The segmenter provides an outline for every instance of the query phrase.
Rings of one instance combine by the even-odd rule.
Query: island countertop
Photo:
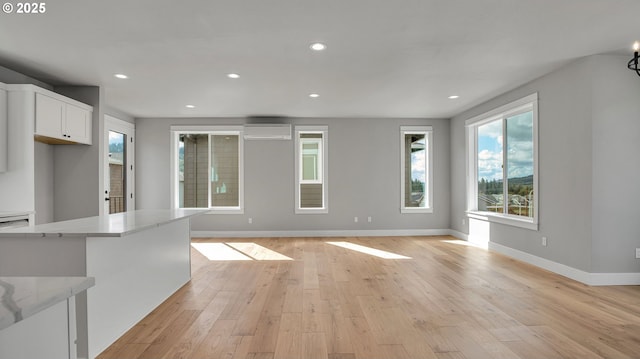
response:
[[[0,330],[4,329],[41,311],[83,291],[95,285],[94,278],[90,277],[0,277],[0,297],[3,299],[0,302]]]
[[[139,210],[107,215],[90,217],[72,220],[37,225],[33,226],[0,230],[0,237],[57,236],[118,237],[127,235],[167,223],[186,218],[206,213],[209,210],[203,209],[160,209],[158,210]]]

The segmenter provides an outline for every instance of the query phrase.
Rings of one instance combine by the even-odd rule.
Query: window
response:
[[[173,193],[174,208],[207,208],[224,213],[243,213],[243,151],[242,128],[234,127],[177,127],[172,127],[174,162],[172,173],[174,178]]]
[[[467,121],[469,144],[468,207],[471,214],[486,216],[489,220],[537,230],[538,193],[537,182],[537,93]]]
[[[401,126],[401,132],[400,142],[401,154],[401,213],[432,213],[432,172],[431,168],[432,156],[432,142],[431,138],[432,128],[429,126]]]
[[[295,157],[296,157],[295,172],[296,174],[295,213],[328,213],[327,198],[327,136],[328,130],[326,126],[296,126]]]

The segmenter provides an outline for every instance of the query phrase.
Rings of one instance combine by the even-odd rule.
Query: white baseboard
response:
[[[494,242],[490,242],[488,249],[539,267],[580,282],[592,286],[621,285],[640,285],[640,273],[590,273],[543,258],[499,244]]]
[[[462,240],[469,241],[469,235],[455,230],[449,229],[448,232],[448,234],[452,236]]]
[[[436,236],[451,235],[451,230],[447,229],[411,229],[407,230],[317,230],[285,231],[191,231],[192,238],[245,238],[268,237],[357,237],[412,236]]]

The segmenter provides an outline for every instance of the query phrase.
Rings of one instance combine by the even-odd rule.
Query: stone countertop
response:
[[[0,219],[6,218],[23,217],[27,217],[34,212],[28,211],[0,211]]]
[[[51,236],[72,236],[119,237],[151,228],[167,223],[189,217],[207,213],[208,209],[166,209],[162,210],[139,210],[101,216],[90,217],[66,221],[56,222],[25,227],[0,230],[0,238],[4,237]]]
[[[52,306],[95,285],[94,277],[0,277],[0,330],[4,329],[41,311]]]

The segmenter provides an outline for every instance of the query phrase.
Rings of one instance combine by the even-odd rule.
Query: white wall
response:
[[[371,119],[334,118],[330,119],[292,119],[293,124],[328,125],[329,167],[329,214],[294,215],[294,141],[245,141],[245,213],[241,215],[210,215],[193,219],[193,229],[197,231],[259,231],[402,230],[449,229],[449,173],[449,121],[440,119],[432,120],[410,119]],[[136,119],[137,142],[136,147],[138,170],[136,174],[137,208],[166,208],[170,207],[169,160],[169,126],[177,124],[214,124],[231,125],[244,123],[244,119]],[[432,125],[434,129],[434,214],[400,214],[400,125]],[[354,216],[359,216],[359,223],[354,223]],[[366,221],[368,216],[372,217],[372,224]],[[248,218],[253,218],[253,224],[248,224]]]
[[[635,139],[640,133],[640,79],[626,68],[626,58],[618,56],[593,56],[578,60],[558,70],[502,95],[453,118],[451,123],[452,193],[451,228],[466,234],[474,235],[467,225],[462,225],[466,207],[465,178],[464,121],[470,118],[535,92],[539,94],[539,231],[534,231],[492,223],[489,227],[491,241],[499,245],[589,273],[623,273],[640,272],[640,261],[633,258],[633,249],[640,246],[637,224],[640,214],[635,202],[640,201],[639,189],[634,184],[640,175],[640,166],[632,158],[640,152],[640,142]],[[548,247],[541,246],[541,236],[548,237]]]

